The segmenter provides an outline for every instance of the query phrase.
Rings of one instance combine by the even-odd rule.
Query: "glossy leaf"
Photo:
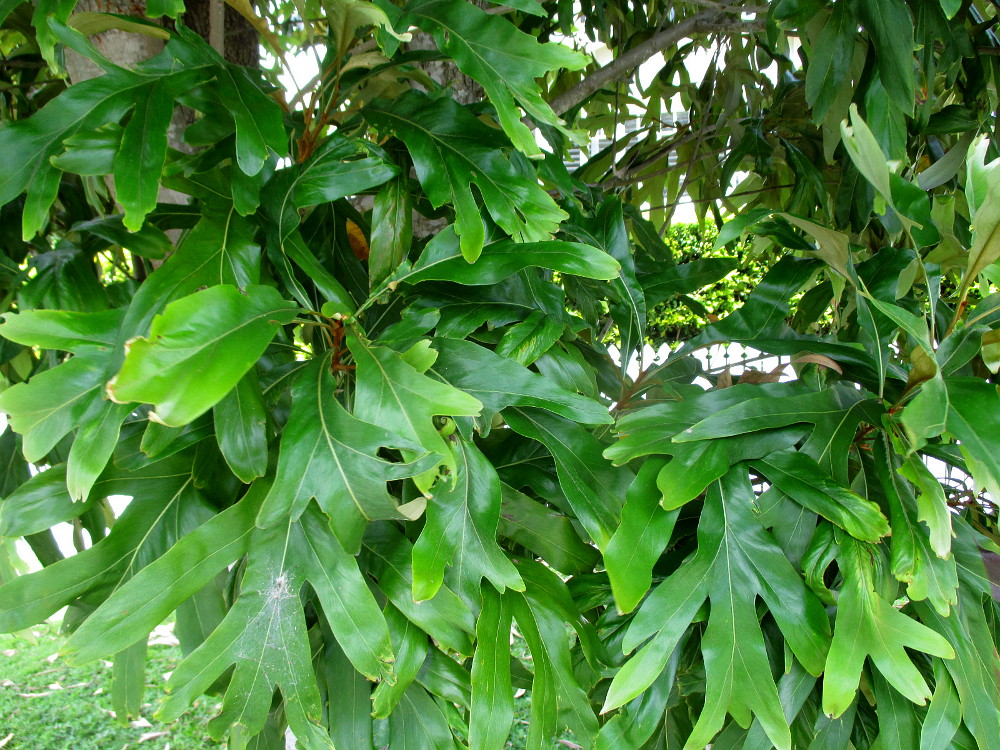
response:
[[[260,512],[259,523],[266,528],[281,523],[287,518],[298,519],[313,497],[329,517],[339,519],[335,529],[341,544],[353,553],[357,551],[367,523],[372,520],[391,518],[402,519],[407,517],[386,490],[386,482],[418,474],[436,465],[443,457],[438,454],[427,455],[415,441],[360,420],[348,413],[335,397],[336,384],[330,372],[330,356],[315,359],[302,373],[292,389],[292,413],[283,434],[276,478]],[[382,447],[407,450],[420,457],[413,462],[393,463],[377,456]]]
[[[427,504],[427,521],[413,548],[413,598],[419,602],[434,597],[444,580],[445,566],[450,565],[454,574],[454,589],[468,600],[476,601],[482,578],[486,577],[501,593],[508,587],[523,591],[523,584],[513,565],[497,545],[496,532],[501,503],[500,480],[492,466],[474,444],[461,439],[452,439],[452,450],[457,469],[453,476],[443,477],[435,486]]]
[[[496,109],[500,123],[517,148],[530,156],[540,153],[527,127],[523,124],[516,105],[523,107],[527,115],[539,123],[559,126],[561,122],[542,97],[534,79],[558,68],[578,69],[587,63],[580,54],[553,43],[539,44],[537,40],[475,7],[453,0],[422,0],[407,7],[407,11],[416,18],[418,25],[434,34],[438,47],[453,59],[463,73],[477,80],[483,87]]]
[[[108,386],[108,393],[118,402],[139,401],[155,404],[157,419],[170,426],[178,426],[188,423],[218,402],[231,390],[262,353],[276,333],[280,324],[286,324],[295,318],[296,310],[271,287],[257,286],[242,290],[232,286],[220,285],[174,302],[153,323],[148,337],[132,340],[122,368]]]
[[[450,202],[455,207],[456,219],[455,230],[459,237],[463,258],[473,263],[481,253],[485,238],[485,230],[470,185],[476,185],[493,220],[518,242],[539,242],[550,238],[566,215],[536,182],[523,177],[497,146],[497,134],[452,99],[432,99],[414,90],[392,102],[377,102],[367,107],[365,115],[378,129],[392,132],[405,142],[413,159],[418,178],[435,208]],[[424,13],[433,7],[446,8],[455,15],[463,16],[475,8],[446,0],[432,0],[424,5]],[[456,29],[450,27],[450,38],[457,41]]]

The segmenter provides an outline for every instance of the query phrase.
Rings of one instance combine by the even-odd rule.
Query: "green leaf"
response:
[[[154,320],[148,337],[131,340],[123,367],[107,387],[108,393],[119,402],[138,401],[155,404],[157,418],[168,426],[183,426],[209,409],[229,392],[263,353],[281,324],[291,323],[297,310],[272,287],[252,286],[243,290],[227,285],[218,285],[173,302]]]
[[[246,69],[232,65],[218,66],[216,76],[220,103],[227,109],[234,119],[236,127],[236,158],[240,169],[248,175],[257,175],[273,152],[283,157],[289,147],[283,124],[281,111],[276,101],[264,94]]]
[[[472,666],[472,697],[469,746],[486,750],[500,750],[505,747],[514,716],[514,706],[511,673],[510,637],[512,618],[512,611],[508,599],[485,585],[482,591],[483,606],[477,624],[477,647]]]
[[[706,258],[677,265],[671,268],[640,277],[648,307],[652,307],[674,296],[692,293],[720,280],[739,266],[736,258]]]
[[[41,461],[57,443],[75,427],[83,423],[101,403],[101,390],[109,353],[89,347],[55,368],[41,372],[27,383],[19,383],[0,393],[0,410],[8,415],[10,427],[23,436],[23,453],[26,460],[32,463]]]
[[[412,545],[399,531],[384,523],[377,523],[370,526],[365,538],[365,548],[368,554],[368,569],[378,582],[378,587],[393,604],[412,622],[446,648],[468,655],[473,653],[471,636],[475,633],[475,620],[467,605],[447,586],[442,586],[434,597],[426,601],[418,603],[413,600],[412,555]]]
[[[60,170],[86,176],[110,175],[113,171],[115,158],[120,149],[123,128],[116,123],[111,123],[92,130],[84,130],[63,140],[64,151],[49,158],[50,164]]]
[[[215,434],[222,454],[233,473],[242,481],[248,484],[266,473],[268,460],[266,413],[255,368],[251,368],[228,394],[214,406],[213,411]]]
[[[85,621],[68,642],[66,648],[74,663],[82,664],[125,649],[140,635],[150,632],[183,602],[192,596],[228,565],[246,553],[254,526],[254,517],[268,485],[262,482],[254,486],[242,501],[212,518],[183,538],[161,557],[141,570],[122,587],[118,589]]]
[[[802,439],[806,429],[793,427],[775,429],[729,438],[721,438],[678,444],[671,460],[657,475],[657,485],[662,494],[661,506],[668,511],[679,507],[700,495],[710,483],[722,477],[733,463],[760,458],[792,447]]]
[[[784,450],[751,462],[751,466],[765,476],[772,485],[790,497],[797,503],[815,512],[844,529],[855,538],[873,542],[890,533],[888,521],[881,512],[877,504],[834,482],[821,468],[816,461],[803,453],[793,450]]]
[[[266,527],[282,523],[287,518],[298,519],[313,497],[330,518],[338,519],[335,528],[338,539],[345,549],[356,553],[368,522],[377,519],[403,519],[407,517],[386,489],[386,482],[419,474],[438,464],[444,453],[428,455],[414,440],[365,422],[348,413],[336,398],[337,385],[330,371],[332,352],[310,362],[292,386],[292,411],[282,436],[276,479],[261,509],[258,522]],[[382,447],[407,451],[419,457],[412,462],[393,463],[377,456]]]
[[[355,668],[369,679],[391,679],[391,667],[394,657],[389,631],[382,613],[359,568],[357,558],[346,551],[338,542],[335,526],[311,504],[302,515],[294,537],[289,541],[294,550],[292,557],[300,563],[302,572],[318,596],[326,620],[336,639]]]
[[[154,82],[136,99],[134,112],[123,132],[120,147],[114,163],[116,197],[125,210],[124,225],[131,231],[138,231],[143,225],[146,215],[156,207],[160,178],[167,152],[167,132],[173,113],[173,95],[165,83]]]
[[[412,157],[418,178],[434,208],[450,203],[455,209],[455,230],[460,239],[462,255],[470,263],[479,258],[485,239],[485,229],[471,187],[474,182],[482,196],[485,208],[500,227],[518,242],[537,242],[551,239],[566,215],[534,179],[522,174],[498,148],[498,133],[481,122],[466,109],[450,98],[433,99],[422,93],[412,90],[390,103],[384,100],[374,102],[365,108],[365,117],[380,130],[391,132],[405,142]]]
[[[113,453],[118,442],[122,423],[132,411],[132,404],[117,404],[106,401],[96,401],[96,408],[87,415],[79,427],[67,459],[67,486],[73,500],[82,500],[88,497],[92,487],[106,466]]]
[[[565,132],[561,122],[543,98],[535,79],[560,68],[575,70],[585,67],[589,60],[581,54],[554,43],[541,44],[533,37],[521,31],[501,16],[488,14],[459,0],[420,0],[407,6],[406,13],[415,17],[418,26],[432,33],[440,50],[455,61],[461,71],[481,84],[496,109],[501,126],[519,150],[530,156],[540,155],[540,150],[527,126],[523,124],[516,104],[520,105],[534,122],[558,127]]]
[[[665,511],[660,504],[661,494],[656,484],[656,478],[664,464],[664,460],[655,458],[644,462],[628,490],[621,516],[621,522],[605,549],[604,561],[618,610],[623,613],[632,611],[648,590],[652,582],[653,567],[669,542],[679,511]]]
[[[949,410],[946,429],[960,441],[960,448],[968,463],[971,474],[979,486],[986,487],[995,497],[1000,493],[1000,463],[997,452],[987,437],[999,433],[995,431],[1000,429],[1000,397],[995,386],[975,378],[949,378],[946,380],[949,402]],[[4,394],[0,394],[0,409],[2,407]]]
[[[452,439],[452,449],[458,469],[453,476],[443,477],[433,489],[433,494],[428,500],[426,513],[427,521],[413,548],[413,597],[418,602],[434,597],[444,580],[445,565],[451,565],[454,575],[453,589],[471,602],[478,598],[481,580],[485,577],[501,592],[507,587],[520,591],[524,585],[513,565],[496,543],[496,533],[501,504],[501,489],[499,479],[491,464],[472,442]]]
[[[919,750],[943,750],[949,747],[962,719],[962,706],[951,680],[941,661],[934,662],[935,686],[927,714],[922,723]]]
[[[860,0],[856,6],[861,22],[869,33],[874,48],[881,80],[890,98],[903,114],[912,115],[914,106],[915,81],[913,52],[914,48],[913,20],[904,0]]]
[[[834,388],[780,398],[764,396],[740,401],[711,415],[676,435],[674,441],[680,443],[727,437],[800,423],[813,423],[829,414],[843,411]]]
[[[430,378],[414,369],[398,353],[386,348],[372,345],[359,336],[349,336],[348,345],[356,360],[357,374],[354,413],[358,418],[397,433],[425,451],[436,454],[451,472],[457,472],[457,465],[434,422],[436,416],[476,416],[484,406],[478,399],[445,383]],[[435,470],[431,469],[416,479],[418,486],[425,492],[433,481]]]
[[[408,688],[413,683],[426,659],[429,648],[427,634],[414,624],[405,618],[399,610],[390,604],[386,606],[385,617],[388,627],[388,632],[396,652],[396,659],[394,665],[394,680],[384,681],[377,685],[373,693],[371,714],[376,718],[383,719],[392,713]]]
[[[431,371],[453,386],[478,399],[484,405],[478,420],[485,435],[495,414],[510,406],[521,406],[542,408],[581,424],[609,424],[612,420],[607,409],[597,402],[575,393],[564,390],[546,378],[513,361],[469,341],[438,337],[433,344],[439,355]]]
[[[412,199],[406,181],[397,179],[389,182],[376,196],[373,207],[369,262],[369,286],[374,289],[391,274],[407,256],[412,242]]]
[[[255,228],[230,205],[218,207],[211,204],[203,207],[201,218],[179,244],[176,251],[144,282],[132,300],[122,327],[121,344],[129,337],[148,334],[153,317],[172,302],[192,294],[201,288],[224,284],[244,288],[259,282],[260,247],[253,241]]]
[[[540,267],[589,278],[610,279],[617,275],[620,265],[606,253],[587,245],[560,241],[529,243],[519,243],[503,240],[487,244],[476,262],[471,264],[464,260],[456,234],[452,228],[446,228],[437,234],[428,244],[412,268],[404,264],[386,282],[390,285],[401,282],[414,283],[421,281],[441,280],[470,285],[492,285],[509,278],[525,268]]]
[[[625,636],[624,647],[629,650],[653,635],[653,640],[628,661],[612,682],[603,710],[620,706],[637,696],[659,675],[685,628],[707,595],[712,605],[702,645],[706,672],[705,705],[684,747],[690,750],[706,746],[721,728],[728,711],[746,727],[755,714],[775,747],[791,748],[791,738],[775,686],[756,611],[756,596],[764,599],[793,652],[811,674],[821,673],[828,643],[828,621],[822,605],[805,587],[789,562],[752,515],[751,508],[755,497],[745,469],[735,468],[710,488],[698,527],[698,553],[646,599]]]
[[[603,447],[591,434],[577,424],[544,411],[530,408],[511,408],[504,411],[503,416],[512,429],[522,435],[542,443],[555,459],[559,482],[576,517],[600,550],[605,549],[618,525],[621,508],[629,485],[634,477],[628,469],[613,467],[602,455]]]
[[[963,299],[982,271],[1000,258],[1000,211],[997,207],[998,195],[1000,188],[1000,159],[986,163],[990,140],[981,137],[974,143],[968,161],[967,190],[972,218],[973,245],[969,250],[967,266],[958,296]]]
[[[822,122],[841,87],[845,82],[853,59],[857,37],[857,22],[852,5],[843,1],[834,5],[832,12],[814,44],[812,58],[806,70],[805,92],[807,102],[812,108],[813,122]]]
[[[838,559],[844,582],[838,601],[837,617],[823,682],[823,712],[832,717],[838,717],[853,703],[865,660],[869,656],[877,669],[893,687],[913,702],[922,706],[931,695],[923,678],[906,652],[907,648],[948,659],[954,658],[955,652],[943,637],[896,609],[879,595],[874,588],[874,564],[868,546],[845,537],[841,542]]]
[[[82,348],[97,346],[111,347],[115,344],[124,315],[124,309],[94,312],[76,312],[64,310],[26,310],[17,314],[6,313],[0,326],[0,336],[12,341],[30,346],[75,352]]]
[[[149,222],[144,223],[138,231],[131,232],[126,229],[119,214],[77,223],[73,227],[73,231],[84,231],[94,235],[113,245],[119,246],[144,257],[158,260],[163,258],[174,249],[168,236],[160,229]]]
[[[502,484],[502,505],[498,529],[499,535],[520,544],[545,560],[552,568],[567,576],[591,569],[599,556],[597,550],[583,541],[575,529],[570,518],[512,488],[506,484]]]
[[[89,504],[74,503],[66,488],[66,466],[60,463],[34,475],[0,502],[0,537],[17,538],[45,531],[58,523],[76,518],[89,508]]]
[[[192,486],[189,458],[186,472],[172,475],[159,465],[151,476],[124,477],[101,490],[107,494],[141,495],[143,501],[130,503],[108,535],[83,552],[57,562],[33,574],[19,577],[0,589],[0,632],[18,631],[39,622],[83,595],[101,598],[130,578],[144,565],[162,555],[176,538],[205,521],[211,514],[202,496]],[[133,631],[116,651],[126,648],[134,642],[136,637]]]
[[[919,493],[916,498],[918,520],[926,524],[929,534],[929,540],[931,547],[939,558],[946,559],[950,556],[953,535],[950,509],[941,483],[922,460],[916,455],[912,455],[895,471],[915,485]]]
[[[208,723],[209,734],[218,740],[235,723],[250,737],[263,728],[275,689],[281,689],[286,716],[299,741],[307,748],[334,748],[328,733],[320,724],[322,709],[320,695],[313,671],[305,618],[299,596],[304,577],[287,553],[296,546],[289,538],[293,527],[290,521],[286,526],[252,532],[249,555],[238,598],[224,620],[205,642],[183,660],[172,673],[167,685],[168,695],[156,715],[166,721],[175,719],[230,666],[234,667],[220,713]]]
[[[546,587],[537,587],[529,584],[524,595],[509,594],[514,617],[529,649],[534,670],[532,685],[527,747],[534,748],[547,746],[546,742],[555,734],[557,716],[569,726],[579,742],[591,747],[598,732],[598,722],[587,696],[574,674],[569,645],[566,638],[567,624],[556,608]],[[527,583],[539,576],[531,574],[527,565],[520,570]]]

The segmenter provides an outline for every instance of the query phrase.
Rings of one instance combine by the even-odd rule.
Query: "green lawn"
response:
[[[6,750],[116,750],[135,748],[182,750],[224,747],[209,738],[200,725],[214,713],[213,699],[204,698],[191,713],[171,724],[158,723],[151,715],[163,694],[164,676],[175,667],[180,655],[178,647],[166,645],[150,645],[146,678],[146,694],[141,718],[124,727],[113,717],[111,709],[111,663],[103,660],[87,665],[70,667],[58,652],[65,640],[56,625],[46,624],[17,635],[0,635],[0,745]]]
[[[182,654],[177,646],[156,643],[155,633],[149,649],[149,662],[146,673],[146,691],[141,718],[123,727],[113,716],[111,700],[111,663],[103,660],[87,665],[70,667],[58,653],[66,639],[55,624],[45,624],[16,635],[0,635],[0,747],[4,750],[121,750],[125,748],[141,750],[205,750],[225,746],[210,740],[202,726],[216,711],[216,698],[205,697],[187,714],[171,725],[156,721],[152,715],[164,693],[165,678],[176,666]],[[512,750],[524,748],[530,704],[526,695],[515,700],[515,720],[508,746]],[[575,747],[570,733],[564,732],[551,748],[562,750]],[[527,652],[522,647],[517,655],[527,658]]]

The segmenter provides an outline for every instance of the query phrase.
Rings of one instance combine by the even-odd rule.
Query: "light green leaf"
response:
[[[1000,160],[986,161],[990,143],[988,138],[982,137],[974,143],[968,160],[967,191],[972,220],[973,244],[969,251],[967,266],[959,293],[960,299],[964,299],[969,290],[976,281],[978,276],[986,267],[1000,259],[1000,209],[997,204],[1000,199]]]
[[[979,486],[987,488],[993,496],[1000,496],[1000,458],[988,436],[1000,434],[1000,398],[996,386],[976,378],[950,378],[946,380],[949,402],[949,411],[946,429],[959,440],[961,450],[966,459],[972,475]],[[4,394],[0,394],[0,408],[2,408]]]
[[[282,114],[277,102],[264,94],[246,69],[231,64],[217,67],[216,77],[220,103],[232,114],[236,127],[236,158],[240,169],[248,175],[256,175],[273,153],[283,157],[289,148],[282,120]]]
[[[541,44],[533,37],[521,31],[501,16],[488,14],[477,7],[457,0],[423,0],[406,7],[407,14],[415,17],[418,26],[432,33],[440,50],[453,59],[463,73],[473,78],[482,85],[495,108],[501,125],[516,147],[530,157],[541,154],[529,128],[521,122],[521,115],[516,105],[523,107],[528,116],[537,123],[555,126],[566,132],[561,122],[543,98],[535,79],[560,68],[575,70],[585,67],[589,60],[581,54],[554,43]]]
[[[95,346],[111,347],[115,344],[125,312],[124,307],[119,309],[95,312],[77,312],[65,310],[26,310],[17,314],[6,313],[0,326],[0,337],[29,346],[75,352],[82,348]]]
[[[462,255],[470,263],[479,258],[485,239],[485,231],[479,209],[471,190],[474,183],[482,196],[485,208],[500,227],[518,242],[537,242],[551,239],[566,215],[533,178],[522,174],[498,148],[499,134],[481,122],[466,109],[450,98],[433,99],[412,89],[391,103],[381,99],[365,108],[365,117],[382,131],[392,132],[405,142],[413,159],[418,178],[434,208],[450,203],[456,210],[455,230],[460,238]]]
[[[143,569],[117,590],[85,621],[68,642],[66,649],[75,663],[83,664],[126,648],[140,635],[150,632],[183,602],[192,596],[228,565],[246,553],[254,526],[254,518],[268,486],[264,481],[256,484],[239,503],[215,516],[180,540],[160,558]]]
[[[935,687],[927,713],[922,723],[919,750],[947,750],[962,720],[962,706],[953,684],[942,662],[934,661]]]
[[[129,404],[118,404],[102,400],[96,402],[96,408],[87,414],[79,427],[67,459],[67,486],[72,498],[77,501],[87,498],[95,482],[104,470],[118,443],[122,423],[132,411],[133,407]]]
[[[445,565],[450,565],[454,574],[453,589],[470,601],[477,601],[482,578],[486,578],[501,592],[509,587],[519,591],[525,587],[514,566],[497,544],[496,536],[501,504],[500,481],[492,465],[473,443],[453,436],[451,445],[458,471],[452,476],[443,477],[435,486],[427,504],[426,523],[413,548],[413,597],[418,602],[434,597],[444,580]]]
[[[255,529],[251,536],[249,557],[238,598],[224,620],[208,639],[177,666],[167,684],[168,695],[156,715],[166,721],[175,719],[231,665],[234,669],[220,713],[208,723],[209,734],[218,740],[235,723],[250,737],[263,728],[276,688],[281,690],[284,708],[289,724],[301,744],[310,750],[334,747],[328,733],[321,725],[322,705],[311,662],[311,654],[299,592],[304,577],[287,552],[296,548],[289,540],[293,524],[289,521],[286,526],[263,530]]]
[[[367,522],[378,519],[405,519],[394,498],[387,493],[386,482],[412,476],[435,466],[441,461],[443,454],[427,454],[415,441],[358,419],[347,412],[335,395],[337,385],[330,371],[331,352],[310,362],[292,387],[292,411],[282,437],[276,478],[260,512],[258,523],[266,527],[282,523],[287,518],[298,519],[313,497],[330,517],[337,520],[335,531],[342,546],[352,553],[358,551]],[[407,463],[393,463],[377,456],[382,447],[408,451],[419,458]]]
[[[867,545],[845,537],[841,542],[838,559],[844,582],[838,601],[837,618],[823,682],[823,712],[832,717],[840,716],[853,702],[866,657],[871,657],[873,664],[893,687],[913,702],[922,706],[931,695],[926,683],[906,652],[907,648],[948,659],[954,658],[955,652],[943,637],[895,608],[878,595],[874,587],[874,563]]]
[[[389,604],[385,607],[385,618],[388,628],[388,632],[395,650],[396,658],[393,667],[393,679],[380,682],[373,691],[371,714],[376,718],[383,719],[391,715],[406,691],[416,678],[426,658],[429,648],[427,634],[404,616],[398,609]]]
[[[66,468],[64,464],[58,464],[34,475],[0,502],[0,537],[16,538],[45,531],[60,522],[67,521],[77,517],[90,507],[89,503],[73,503],[66,488]]]
[[[296,308],[271,287],[251,286],[243,290],[227,285],[218,285],[173,302],[154,320],[148,337],[131,340],[123,367],[107,387],[108,393],[119,402],[137,401],[155,404],[157,418],[168,426],[183,426],[209,409],[229,392],[263,353],[281,324],[291,323],[296,314]]]
[[[828,641],[828,621],[822,605],[805,587],[789,562],[752,515],[753,492],[745,469],[735,468],[710,488],[698,527],[698,553],[646,599],[635,618],[622,645],[628,650],[653,635],[653,640],[624,666],[613,680],[603,710],[617,707],[636,697],[656,678],[705,596],[711,600],[711,610],[702,645],[706,672],[706,703],[684,747],[688,750],[704,748],[722,727],[727,711],[746,727],[755,714],[772,743],[779,748],[791,748],[791,738],[775,686],[756,611],[756,596],[763,597],[793,652],[812,675],[821,673]]]
[[[19,383],[0,393],[0,411],[8,415],[10,427],[23,436],[23,452],[26,461],[39,462],[67,434],[92,414],[102,404],[101,387],[109,356],[108,352],[89,347],[55,368],[41,372],[27,383]]]
[[[918,520],[924,523],[928,528],[930,544],[936,555],[942,559],[947,559],[950,555],[953,535],[950,510],[940,481],[917,455],[911,455],[896,471],[915,485],[919,493],[916,498]]]

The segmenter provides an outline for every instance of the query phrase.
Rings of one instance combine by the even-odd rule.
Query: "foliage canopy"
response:
[[[312,0],[230,4],[252,22],[276,67],[263,72],[234,65],[184,23],[184,0],[148,0],[145,17],[77,10],[74,0],[0,0],[0,293],[0,407],[9,421],[0,438],[0,631],[24,629],[66,606],[74,659],[114,658],[119,716],[138,710],[148,632],[173,613],[186,658],[172,674],[160,716],[174,718],[206,690],[225,696],[208,730],[236,747],[279,748],[286,724],[305,748],[502,748],[511,728],[514,687],[531,691],[530,748],[541,748],[565,725],[584,748],[992,748],[1000,734],[998,614],[980,550],[996,550],[1000,465],[1000,165],[997,147],[998,9],[984,0],[780,0],[764,4],[513,1],[505,6],[449,0]],[[731,254],[679,262],[661,237],[680,201],[691,200]],[[667,301],[687,305],[704,324],[659,362],[627,363],[645,342],[650,311]],[[783,382],[751,371],[706,372],[695,352],[722,341],[793,359]],[[762,278],[738,308],[720,316],[698,294],[743,263]],[[92,40],[106,31],[162,38],[162,51],[146,60],[111,61]],[[277,85],[288,55],[303,47],[318,56],[320,73],[295,94]],[[571,173],[564,165],[570,150],[604,131],[610,145]],[[23,536],[45,568],[18,577],[11,548]],[[63,560],[50,528],[71,521],[79,552]],[[77,55],[103,73],[71,84],[58,74]],[[578,49],[589,39],[612,51],[605,66]],[[528,645],[530,663],[511,658],[512,626]],[[108,497],[134,498],[117,519]],[[690,77],[694,59],[707,61],[702,81]],[[691,121],[672,123],[678,100]]]

